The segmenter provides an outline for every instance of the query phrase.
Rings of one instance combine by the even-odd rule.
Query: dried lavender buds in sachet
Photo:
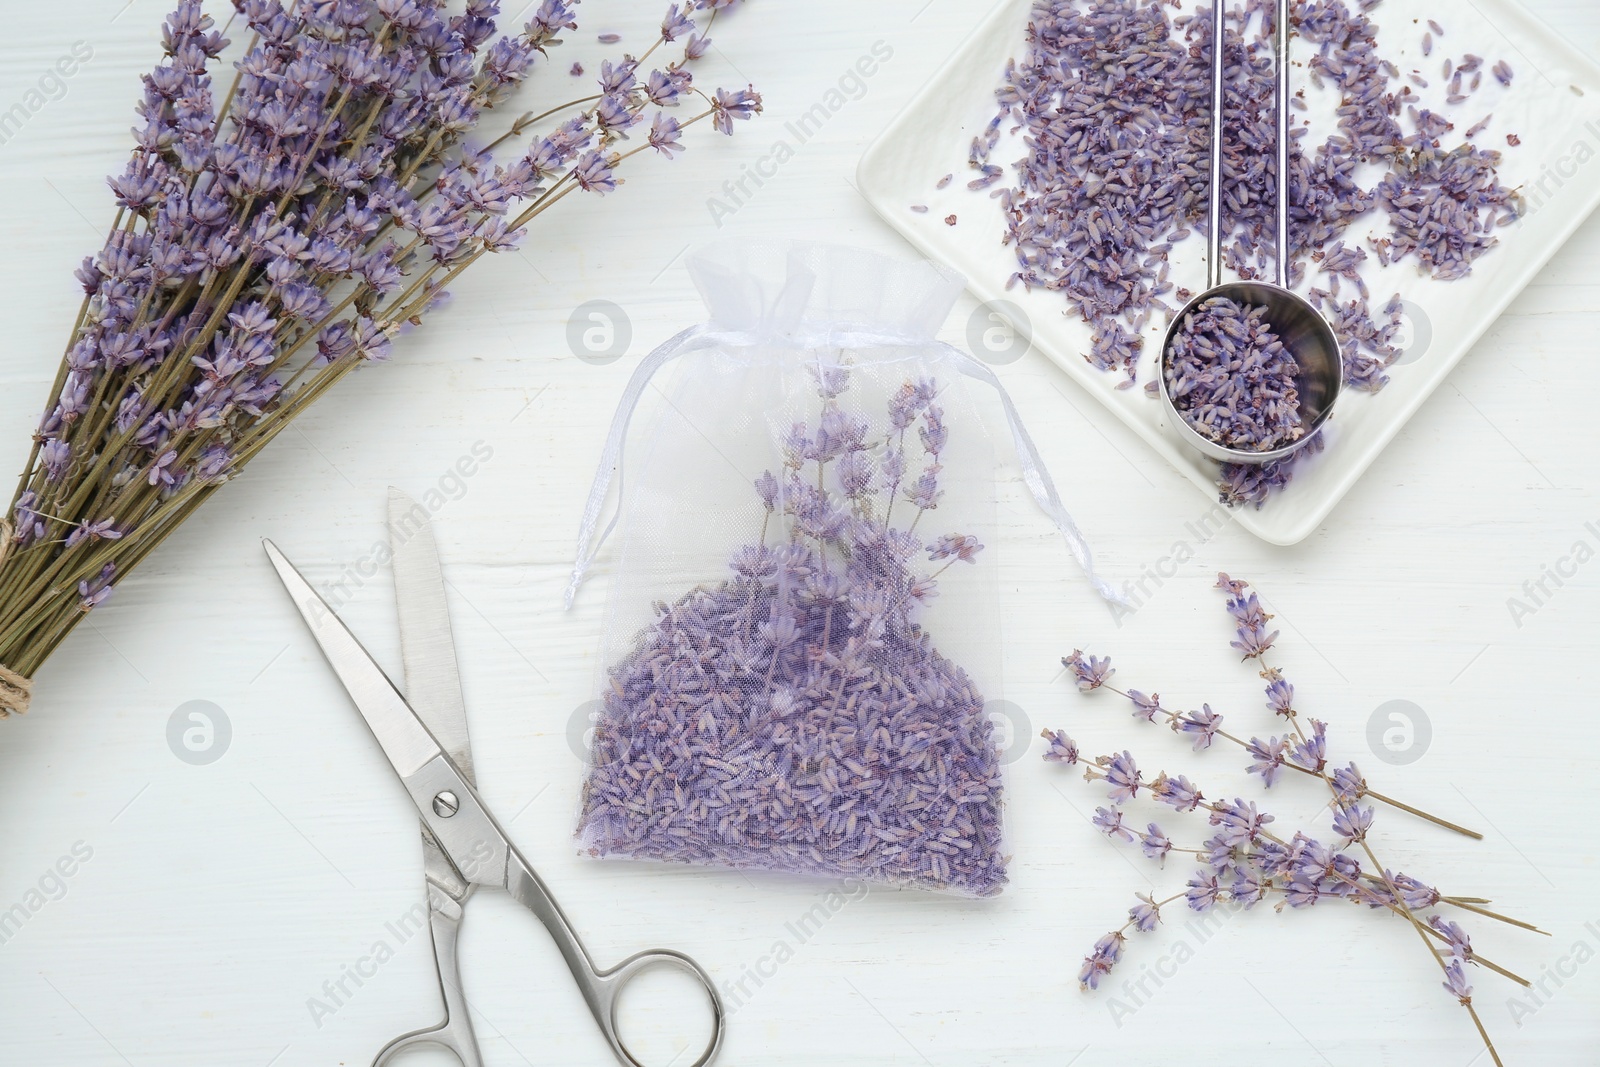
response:
[[[646,360],[625,397],[585,523],[586,545],[596,528],[610,468],[627,461],[618,511],[620,549],[607,603],[600,702],[576,829],[582,849],[593,855],[772,870],[990,897],[1007,884],[1000,732],[984,707],[999,685],[998,581],[994,550],[999,468],[1013,456],[987,428],[1015,417],[990,370],[934,338],[963,282],[942,268],[829,246],[725,242],[694,257],[690,269],[710,309],[710,322],[678,336]],[[636,402],[653,394],[662,398],[637,434],[627,432]],[[1049,488],[1063,533],[1072,525]],[[573,590],[591,557],[584,546]],[[660,391],[643,388],[659,372]]]

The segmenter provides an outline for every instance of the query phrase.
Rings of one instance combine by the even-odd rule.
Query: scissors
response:
[[[475,790],[472,757],[443,577],[427,512],[398,490],[390,490],[388,516],[407,695],[401,693],[330,608],[271,541],[264,541],[266,552],[320,648],[366,722],[421,815],[425,875],[432,943],[446,1018],[440,1024],[401,1035],[379,1052],[372,1067],[381,1067],[402,1051],[423,1043],[448,1049],[464,1067],[484,1067],[459,977],[457,942],[464,906],[479,886],[503,888],[541,921],[556,944],[613,1053],[628,1067],[645,1067],[628,1049],[619,1032],[617,1010],[622,989],[644,969],[661,965],[687,971],[703,986],[712,1007],[715,1031],[693,1067],[708,1065],[719,1051],[725,1031],[725,1008],[710,975],[688,955],[667,948],[642,951],[605,970],[597,966],[543,880],[516,848]]]

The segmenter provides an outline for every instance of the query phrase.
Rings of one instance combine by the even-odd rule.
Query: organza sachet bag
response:
[[[999,730],[985,712],[985,692],[999,684],[998,585],[994,552],[998,470],[1017,455],[1031,490],[1092,577],[1089,555],[992,371],[933,336],[962,288],[962,278],[931,265],[830,246],[724,242],[691,257],[690,268],[711,320],[675,337],[641,364],[620,405],[584,519],[569,605],[605,534],[597,534],[612,474],[617,471],[621,551],[606,611],[602,700],[580,802],[577,837],[589,854],[786,871],[988,896],[1006,884]],[[665,396],[652,425],[629,440],[633,411],[654,384]],[[1005,426],[1002,448],[987,427]]]

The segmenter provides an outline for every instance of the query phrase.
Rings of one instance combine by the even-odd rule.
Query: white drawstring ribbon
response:
[[[862,350],[889,348],[939,349],[950,355],[963,375],[992,386],[1001,399],[1026,484],[1037,505],[1051,519],[1092,586],[1106,601],[1126,605],[1128,599],[1095,573],[1091,550],[1062,502],[1047,469],[1012,400],[993,370],[962,350],[937,339],[849,330],[803,330],[781,334],[762,334],[725,330],[705,323],[678,333],[649,354],[636,369],[617,405],[580,525],[575,566],[563,600],[569,610],[594,558],[615,527],[621,512],[623,454],[632,417],[648,384],[662,367],[688,352],[710,348],[784,347],[799,350],[825,349]],[[619,502],[617,512],[596,536],[613,476],[617,477]]]

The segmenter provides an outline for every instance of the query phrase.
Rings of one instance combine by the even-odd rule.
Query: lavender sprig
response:
[[[1207,800],[1193,782],[1161,773],[1146,787],[1152,799],[1181,813],[1198,812],[1206,816],[1212,836],[1200,846],[1179,846],[1153,821],[1142,834],[1131,827],[1120,805],[1130,799],[1122,783],[1142,777],[1128,752],[1083,762],[1074,741],[1058,730],[1042,732],[1051,745],[1045,761],[1083,767],[1085,781],[1105,783],[1113,806],[1097,808],[1091,823],[1111,840],[1138,845],[1146,857],[1164,864],[1168,854],[1190,855],[1201,861],[1201,867],[1182,892],[1162,903],[1184,898],[1191,909],[1203,912],[1230,900],[1250,908],[1271,896],[1277,898],[1277,908],[1303,909],[1328,900],[1342,900],[1369,908],[1386,910],[1409,921],[1412,915],[1456,900],[1402,872],[1373,873],[1348,852],[1355,840],[1344,834],[1333,847],[1300,831],[1287,839],[1268,829],[1277,819],[1241,797],[1230,801]],[[1469,937],[1459,925],[1434,914],[1428,918],[1426,934],[1439,942],[1442,952],[1482,966],[1527,987],[1525,978],[1472,951]],[[1159,906],[1143,899],[1120,932],[1153,930],[1159,919]]]
[[[1495,1063],[1501,1063],[1498,1053],[1473,1003],[1458,958],[1447,963],[1429,944],[1429,934],[1440,936],[1437,928],[1421,922],[1389,873],[1379,862],[1367,836],[1371,821],[1371,809],[1357,809],[1353,803],[1342,799],[1339,785],[1325,772],[1320,775],[1330,791],[1337,809],[1336,828],[1352,842],[1359,845],[1373,865],[1381,871],[1389,892],[1445,975],[1444,987],[1454,994],[1468,1013]],[[1229,612],[1238,620],[1235,606],[1243,596],[1255,600],[1254,594],[1248,592],[1248,583],[1231,579],[1226,573],[1219,573],[1217,586],[1229,595]],[[1268,681],[1270,694],[1272,685],[1285,681],[1282,672],[1263,662],[1261,676]],[[1298,713],[1291,708],[1285,715],[1298,738],[1305,744],[1306,735],[1299,721]],[[1239,621],[1241,637],[1247,622]]]
[[[1476,840],[1483,840],[1482,834],[1372,789],[1354,763],[1329,771],[1326,749],[1326,723],[1310,719],[1311,733],[1303,737],[1279,736],[1245,738],[1222,729],[1224,717],[1205,703],[1200,710],[1181,712],[1164,707],[1158,694],[1131,689],[1125,691],[1108,683],[1114,672],[1109,657],[1085,657],[1079,649],[1062,661],[1084,693],[1102,689],[1128,700],[1138,721],[1167,723],[1173,731],[1193,738],[1196,751],[1208,748],[1217,737],[1250,753],[1253,761],[1247,769],[1261,777],[1269,789],[1285,769],[1310,777],[1330,776],[1344,801],[1355,803],[1367,797]],[[1249,632],[1248,643],[1270,647],[1272,641],[1262,633],[1270,619],[1253,595],[1231,602],[1240,630]],[[1268,708],[1285,719],[1297,714],[1293,707],[1294,687],[1276,674],[1267,681]],[[1247,642],[1243,635],[1236,644]]]
[[[1289,735],[1247,741],[1222,733],[1218,717],[1206,707],[1202,716],[1165,713],[1158,698],[1131,691],[1122,695],[1133,703],[1134,717],[1152,722],[1164,716],[1175,729],[1202,729],[1206,740],[1221,735],[1247,749],[1254,759],[1249,769],[1270,787],[1283,767],[1296,768],[1319,778],[1330,792],[1336,845],[1328,846],[1299,832],[1287,842],[1266,829],[1272,818],[1244,800],[1207,802],[1193,782],[1163,774],[1146,787],[1152,797],[1183,812],[1206,811],[1215,835],[1197,853],[1205,863],[1183,893],[1191,907],[1202,911],[1227,898],[1251,905],[1274,893],[1282,893],[1281,905],[1304,908],[1332,895],[1388,910],[1408,921],[1444,974],[1444,985],[1466,1010],[1496,1065],[1502,1061],[1473,1003],[1464,965],[1476,962],[1526,986],[1528,981],[1475,953],[1465,932],[1456,924],[1425,912],[1443,903],[1543,934],[1538,928],[1480,907],[1478,898],[1451,897],[1379,862],[1370,837],[1375,809],[1357,803],[1368,790],[1354,766],[1329,771],[1325,724],[1312,719],[1308,732],[1295,705],[1295,690],[1282,671],[1264,661],[1278,634],[1266,632],[1271,618],[1247,583],[1219,573],[1216,586],[1227,594],[1227,609],[1236,629],[1232,646],[1259,665],[1269,709],[1289,723]],[[1118,806],[1136,796],[1144,781],[1129,752],[1084,763],[1076,744],[1063,734],[1044,731],[1051,744],[1046,761],[1083,766],[1086,780],[1105,782],[1114,807],[1098,809],[1094,824],[1116,840],[1140,840],[1126,825]],[[1086,658],[1077,650],[1063,661],[1085,692],[1106,688],[1113,671],[1107,659]],[[1130,929],[1149,929],[1159,922],[1159,906],[1143,897],[1118,935]],[[1092,953],[1086,964],[1097,982],[1116,960]],[[1162,859],[1175,848],[1153,823],[1149,835],[1160,847],[1146,852]],[[1353,850],[1365,857],[1366,865],[1349,853]]]

